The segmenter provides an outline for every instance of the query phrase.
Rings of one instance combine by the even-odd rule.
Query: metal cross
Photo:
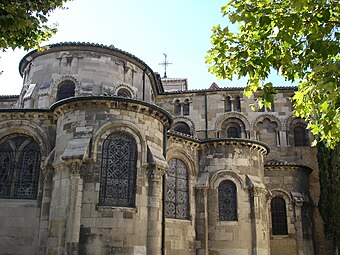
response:
[[[173,64],[169,62],[167,62],[167,54],[165,53],[163,53],[165,60],[164,58],[164,62],[158,64],[160,65],[164,65],[164,69],[165,69],[164,73],[164,77],[162,78],[167,78],[166,69],[168,65]]]

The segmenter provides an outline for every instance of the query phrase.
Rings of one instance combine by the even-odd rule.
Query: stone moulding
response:
[[[168,112],[161,108],[157,106],[143,101],[132,99],[124,98],[116,96],[87,96],[85,97],[76,97],[64,99],[57,102],[53,104],[50,108],[53,113],[57,117],[67,112],[78,109],[95,108],[105,108],[126,110],[144,114],[155,118],[162,122],[166,129],[169,129],[173,122],[173,118]]]
[[[168,138],[170,141],[179,142],[183,143],[188,144],[193,147],[202,149],[203,148],[208,148],[229,146],[230,145],[242,147],[243,146],[247,147],[253,150],[258,150],[261,154],[266,155],[269,153],[270,149],[268,145],[264,143],[255,140],[235,138],[217,138],[205,139],[201,140],[178,132],[168,132]]]

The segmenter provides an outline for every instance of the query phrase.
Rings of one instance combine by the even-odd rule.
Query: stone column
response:
[[[150,165],[148,168],[148,218],[147,241],[147,255],[157,255],[161,254],[162,249],[161,251],[162,220],[161,214],[162,210],[162,192],[163,192],[161,182],[162,177],[165,172],[165,170],[158,168],[154,165]]]
[[[83,180],[81,177],[80,172],[82,165],[82,161],[74,161],[68,162],[66,164],[70,174],[70,195],[69,208],[67,217],[66,236],[66,249],[68,255],[77,255],[79,248],[79,235],[80,231],[81,211],[82,202],[83,184]]]

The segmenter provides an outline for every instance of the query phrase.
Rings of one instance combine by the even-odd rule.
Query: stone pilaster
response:
[[[166,171],[164,169],[158,168],[154,165],[150,165],[148,168],[148,180],[149,185],[148,190],[148,216],[147,251],[147,255],[156,255],[161,254],[161,248],[162,226],[162,219],[161,215],[162,209],[162,192],[163,192],[161,183],[162,177]]]
[[[48,239],[48,235],[50,208],[51,203],[52,183],[53,171],[53,167],[49,165],[49,166],[42,165],[41,168],[41,174],[42,180],[41,184],[43,187],[41,207],[40,215],[39,236],[39,254],[44,255],[42,254],[46,254]]]
[[[67,217],[66,236],[66,244],[67,254],[78,255],[79,243],[80,224],[81,218],[82,199],[83,187],[83,180],[80,173],[82,165],[82,161],[71,161],[66,164],[70,174],[70,200],[68,213]]]

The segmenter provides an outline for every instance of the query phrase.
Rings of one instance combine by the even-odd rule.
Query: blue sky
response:
[[[201,89],[208,88],[214,81],[221,87],[244,86],[245,80],[237,81],[219,80],[213,75],[209,73],[204,58],[210,45],[211,28],[217,24],[227,24],[227,18],[223,18],[220,9],[228,0],[113,0],[75,0],[66,4],[67,10],[56,10],[50,17],[50,23],[58,23],[58,33],[43,45],[61,42],[88,42],[114,46],[130,53],[141,59],[151,67],[153,71],[158,72],[163,76],[164,67],[158,64],[164,61],[164,51],[168,56],[168,61],[172,63],[167,69],[167,77],[172,78],[188,78],[189,89]],[[0,70],[5,71],[0,77],[0,95],[11,95],[19,94],[22,86],[22,82],[18,70],[19,61],[27,52],[20,50],[0,53]],[[284,81],[275,77],[276,85],[284,85]]]

